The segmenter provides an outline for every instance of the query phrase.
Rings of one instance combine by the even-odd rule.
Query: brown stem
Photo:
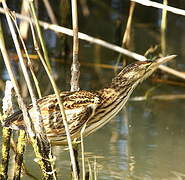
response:
[[[13,180],[20,180],[22,170],[23,160],[23,156],[25,149],[25,144],[26,132],[22,130],[20,130],[18,141],[17,147],[16,148],[16,152],[15,163],[14,176]]]
[[[10,144],[11,134],[12,130],[7,128],[3,128],[2,141],[2,163],[0,171],[0,179],[4,180],[8,179],[8,168],[9,158]]]
[[[79,85],[80,69],[80,64],[78,60],[79,45],[78,32],[78,21],[77,4],[77,0],[71,0],[72,11],[72,15],[73,33],[73,60],[71,68],[71,91],[79,91],[80,89]],[[73,173],[73,177],[74,179],[78,179],[79,178],[80,170],[78,160],[78,150],[76,145],[76,148],[73,148],[74,153],[75,157],[75,162],[76,166],[77,174],[75,174]],[[74,172],[74,167],[71,168],[73,168],[73,172]]]
[[[71,68],[71,91],[78,91],[80,89],[79,84],[79,80],[80,72],[79,67],[80,69],[80,64],[78,60],[79,45],[78,34],[78,23],[77,6],[77,1],[75,0],[71,0],[72,9],[72,13],[73,29],[73,62]]]
[[[13,24],[10,18],[10,13],[7,6],[5,1],[3,0],[2,3],[6,13],[5,12],[6,16],[14,42],[19,58],[20,62],[28,87],[32,100],[32,102],[35,108],[37,116],[35,116],[37,121],[32,122],[29,115],[27,108],[20,94],[20,92],[17,81],[13,72],[12,69],[7,52],[5,48],[4,41],[2,37],[0,39],[1,41],[0,46],[5,63],[11,80],[12,82],[18,98],[18,102],[20,107],[23,112],[23,115],[26,126],[27,132],[28,133],[34,149],[38,161],[42,169],[44,178],[47,179],[54,179],[52,178],[57,176],[56,175],[55,170],[53,170],[53,164],[51,164],[52,157],[51,148],[49,142],[47,141],[46,134],[45,136],[42,130],[43,130],[42,124],[40,118],[38,107],[36,101],[31,85],[26,66],[24,61],[22,55],[18,41],[17,36],[15,32]],[[35,132],[36,129],[37,135]]]

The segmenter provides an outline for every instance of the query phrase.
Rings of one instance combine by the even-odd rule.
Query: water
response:
[[[108,124],[95,133],[84,139],[85,143],[86,170],[89,171],[88,162],[92,169],[96,169],[98,180],[126,179],[131,180],[170,180],[183,179],[185,176],[185,165],[184,161],[185,153],[185,123],[184,119],[185,115],[185,102],[183,99],[167,100],[153,100],[149,98],[147,101],[129,101],[124,109]],[[120,43],[120,32],[122,32],[122,28],[115,29],[115,20],[121,20],[124,22],[123,27],[125,27],[127,18],[129,5],[127,1],[124,2],[116,0],[101,2],[92,0],[89,4],[90,12],[90,16],[86,17],[80,16],[80,31],[105,40],[116,43]],[[161,12],[152,8],[137,5],[134,20],[132,32],[132,49],[137,52],[143,54],[152,45],[160,43],[160,30],[159,25]],[[181,71],[185,71],[184,58],[184,24],[185,18],[180,16],[175,15],[168,13],[168,25],[166,38],[167,40],[167,54],[178,54],[177,60],[170,63],[172,67]],[[114,75],[113,70],[81,65],[81,89],[89,90],[102,88],[109,82]],[[104,48],[85,42],[80,41],[80,53],[79,57],[81,62],[113,64],[115,64],[118,54]],[[183,86],[171,85],[163,83],[156,83],[148,80],[138,87],[131,97],[144,96],[148,89],[153,88],[152,95],[175,94],[184,94],[184,82],[170,75],[170,79],[183,82]],[[64,147],[54,147],[54,153],[56,157],[56,165],[59,179],[70,179],[70,165],[68,152],[64,150]],[[63,90],[69,90],[70,70],[70,66],[65,64],[54,62],[53,65],[58,86]],[[25,161],[30,172],[40,179],[41,178],[38,165],[34,161],[34,156],[32,148],[28,144],[25,156]],[[48,88],[42,89],[42,94],[48,94],[52,92],[51,88],[45,75],[42,71],[39,63],[35,61],[39,69],[38,76],[41,80],[46,79],[41,86]],[[55,50],[59,48],[56,44],[56,37],[52,35],[48,41],[50,44],[49,48],[51,54],[59,53]],[[6,70],[2,68],[1,75],[1,79],[7,79]],[[175,6],[185,9],[185,5],[183,1],[179,1]],[[30,179],[28,176],[22,179]],[[79,154],[80,164],[82,162]]]

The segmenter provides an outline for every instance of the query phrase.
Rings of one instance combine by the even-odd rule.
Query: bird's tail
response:
[[[2,125],[3,127],[7,127],[13,129],[18,130],[22,129],[23,130],[25,129],[23,117],[22,111],[20,110],[16,112],[11,115],[4,120],[3,119]]]

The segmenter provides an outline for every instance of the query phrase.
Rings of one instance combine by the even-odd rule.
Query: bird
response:
[[[60,95],[64,108],[71,137],[72,140],[76,139],[80,139],[80,134],[84,125],[83,137],[87,136],[99,129],[106,124],[117,115],[119,111],[123,108],[125,104],[128,100],[131,94],[137,86],[140,83],[147,78],[162,64],[174,58],[176,56],[174,55],[163,57],[164,58],[159,58],[153,61],[140,61],[130,64],[122,69],[112,80],[112,82],[105,88],[99,89],[101,90],[91,91],[81,90],[73,92],[61,92]],[[67,141],[67,139],[62,117],[57,99],[55,94],[52,94],[37,100],[37,103],[40,109],[44,130],[49,140],[52,144],[57,145],[65,144]],[[20,110],[6,118],[2,126],[17,130],[21,129],[26,130],[22,111]],[[31,119],[35,118],[34,117],[35,109],[31,103],[27,108]]]

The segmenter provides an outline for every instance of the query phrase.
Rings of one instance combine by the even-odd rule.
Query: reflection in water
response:
[[[132,128],[131,127],[130,133],[131,131],[130,138],[131,140],[129,149],[131,154],[134,158],[135,162],[133,175],[137,177],[152,179],[158,179],[167,178],[167,179],[171,177],[173,171],[184,172],[185,165],[182,161],[182,157],[184,157],[184,153],[183,149],[185,148],[184,136],[185,134],[184,130],[185,124],[183,120],[184,115],[183,111],[183,107],[180,106],[178,111],[182,113],[180,118],[176,108],[178,102],[167,103],[158,101],[160,102],[151,102],[152,106],[149,108],[143,103],[132,103],[132,107],[134,112],[131,110],[129,115]]]

